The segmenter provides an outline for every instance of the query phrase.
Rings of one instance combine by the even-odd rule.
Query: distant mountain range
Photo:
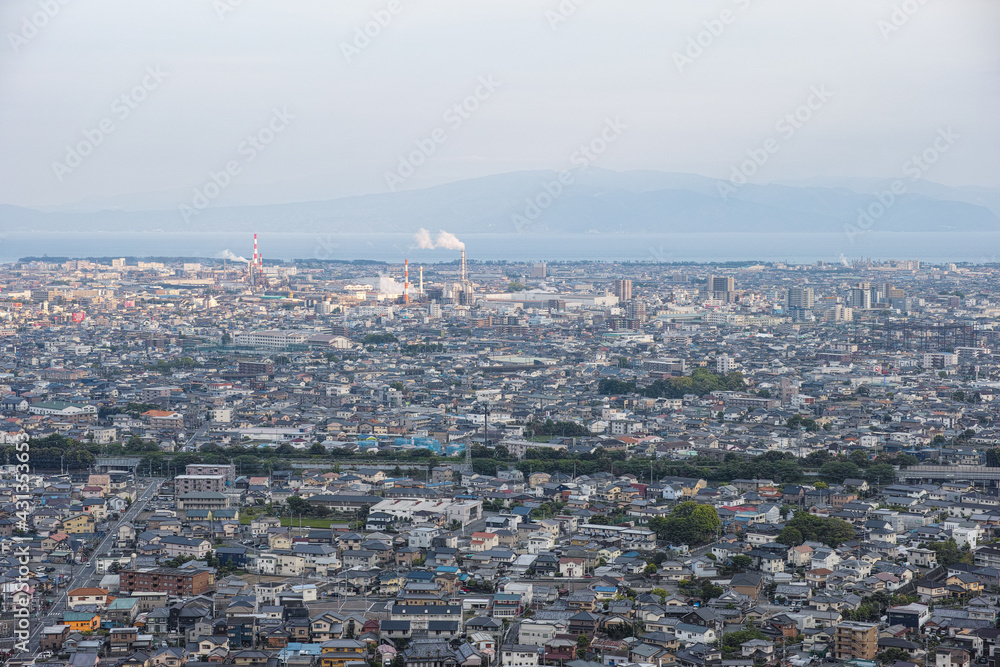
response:
[[[0,204],[0,233],[74,231],[193,231],[326,232],[330,233],[375,232],[411,233],[421,227],[457,233],[672,233],[695,232],[838,232],[858,219],[860,209],[879,211],[878,193],[888,191],[892,182],[872,179],[819,179],[737,187],[727,182],[691,174],[644,171],[616,172],[592,167],[572,174],[572,182],[560,186],[556,171],[522,171],[460,181],[423,189],[295,203],[210,206],[185,219],[179,209],[181,202],[190,205],[190,194],[177,193],[177,205],[165,205],[170,193],[128,196],[46,211]],[[873,231],[948,232],[1000,231],[1000,190],[976,187],[953,188],[930,182],[903,180],[905,192],[896,196],[871,223]],[[720,186],[726,186],[727,197],[720,196]]]

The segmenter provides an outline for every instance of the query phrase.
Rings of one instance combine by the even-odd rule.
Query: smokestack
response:
[[[408,259],[404,259],[404,304],[409,305],[409,282],[408,263]]]
[[[466,257],[466,252],[464,246],[461,251],[461,283],[464,289],[467,282]]]
[[[421,265],[419,268],[419,296],[422,298],[424,294],[423,281],[423,268]]]
[[[253,249],[253,264],[256,269],[258,262],[258,236],[255,232],[254,236]]]

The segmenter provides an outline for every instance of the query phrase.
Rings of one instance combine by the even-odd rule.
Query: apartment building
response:
[[[220,493],[224,491],[226,487],[226,481],[224,476],[219,474],[185,474],[174,477],[174,492],[176,496],[194,492],[211,492]]]
[[[835,640],[835,659],[840,660],[873,660],[878,650],[878,624],[846,621],[836,625]]]
[[[173,568],[153,568],[140,570],[125,570],[120,573],[120,589],[122,593],[127,594],[134,592],[164,592],[171,595],[189,597],[201,594],[211,589],[213,578],[210,570],[201,570]]]

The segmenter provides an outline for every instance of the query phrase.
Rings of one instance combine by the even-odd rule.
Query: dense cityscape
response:
[[[1000,266],[863,260],[803,265],[745,262],[723,264],[480,262],[454,239],[454,261],[434,264],[262,259],[255,236],[252,258],[32,258],[0,266],[0,406],[2,417],[0,648],[8,665],[163,667],[222,664],[256,667],[609,667],[996,666],[1000,592]]]

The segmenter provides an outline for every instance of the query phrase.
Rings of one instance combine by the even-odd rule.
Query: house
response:
[[[562,577],[575,578],[582,578],[585,572],[584,563],[584,559],[580,558],[573,558],[565,557],[558,560],[558,572]]]
[[[97,613],[91,612],[83,612],[65,611],[63,614],[63,624],[69,626],[71,632],[92,632],[96,630],[100,627],[100,617]]]
[[[100,588],[78,588],[69,591],[67,594],[67,604],[70,609],[74,609],[79,606],[86,605],[94,605],[102,609],[107,606],[110,592],[108,590]]]
[[[81,534],[93,534],[96,530],[96,522],[93,515],[85,513],[78,513],[70,516],[62,520],[62,531],[70,535]]]
[[[470,548],[473,552],[480,552],[496,548],[499,544],[499,538],[497,534],[490,532],[473,532],[471,537]]]
[[[714,629],[686,623],[680,623],[674,626],[674,633],[682,646],[687,647],[699,643],[710,644],[716,641],[717,635]]]
[[[730,587],[732,590],[747,596],[753,600],[757,600],[763,588],[763,578],[760,574],[752,573],[739,573],[734,575],[730,582]]]
[[[504,667],[537,667],[539,656],[538,646],[509,644],[502,647],[500,654],[500,665]]]
[[[354,639],[332,639],[321,643],[320,667],[344,667],[348,662],[365,661],[367,652],[365,643]]]

